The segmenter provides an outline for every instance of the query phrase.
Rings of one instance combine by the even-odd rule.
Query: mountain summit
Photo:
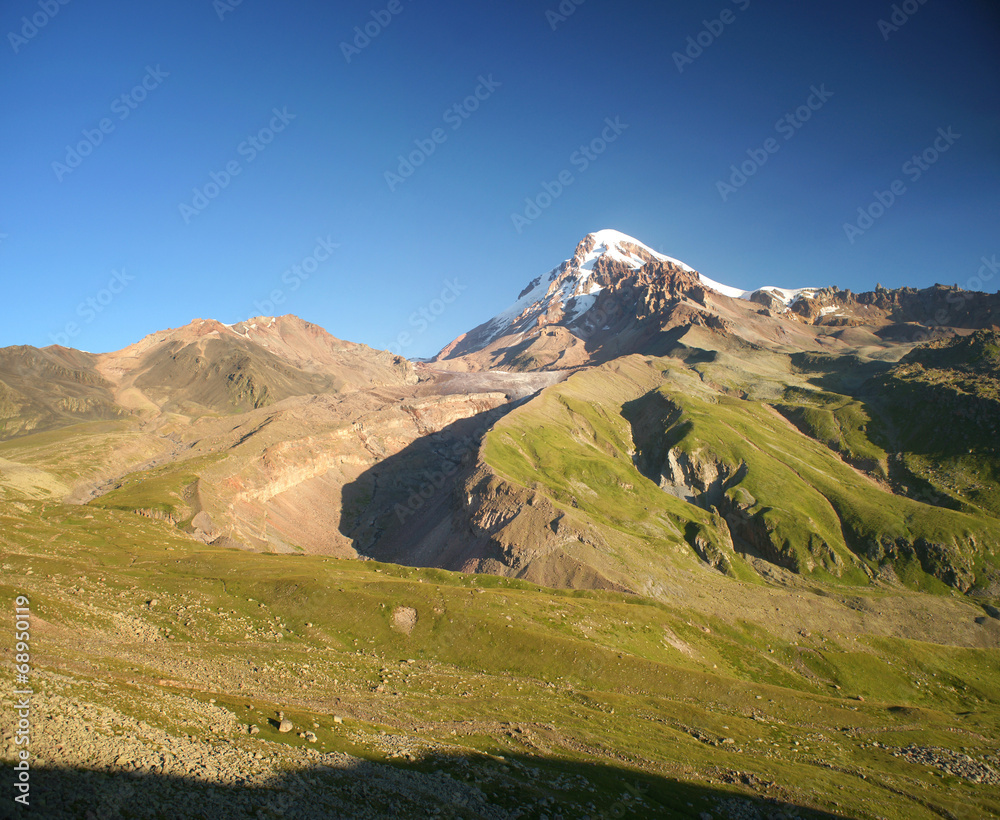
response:
[[[684,262],[656,251],[633,237],[611,228],[588,234],[577,246],[572,256],[548,273],[529,282],[512,306],[450,343],[435,360],[475,369],[529,369],[574,367],[627,352],[637,352],[650,342],[650,335],[692,322],[713,324],[711,317],[719,312],[712,303],[720,297],[788,310],[796,302],[814,297],[818,288],[785,289],[769,287],[748,291],[724,285],[702,275]]]
[[[575,347],[574,339],[584,340],[607,325],[605,310],[594,310],[603,294],[646,266],[662,266],[664,272],[682,278],[689,287],[697,287],[699,282],[692,269],[684,263],[658,253],[639,241],[621,232],[608,229],[589,234],[578,244],[572,256],[547,273],[534,279],[521,291],[516,302],[496,316],[455,340],[438,355],[437,361],[453,360],[482,352],[500,354],[500,366],[532,363],[533,356],[524,354],[530,349],[545,348],[538,351],[543,359],[550,359],[546,352],[561,347]],[[556,344],[542,342],[542,338],[552,340],[554,335]],[[575,365],[579,356],[571,356]]]

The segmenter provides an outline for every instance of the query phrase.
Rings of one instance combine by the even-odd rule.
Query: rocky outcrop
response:
[[[602,349],[608,340],[621,340],[622,324],[666,324],[670,309],[681,299],[705,305],[705,290],[696,273],[677,262],[664,257],[613,231],[588,235],[578,245],[572,257],[545,276],[534,279],[519,295],[516,306],[456,339],[436,356],[435,362],[454,361],[497,347],[489,366],[534,370],[552,367],[568,367],[593,361],[593,351]],[[553,332],[569,355],[548,355],[543,349],[551,347],[545,337]],[[473,370],[484,365],[479,360],[467,362]],[[617,346],[615,355],[635,351]]]
[[[894,565],[898,562],[917,561],[926,573],[963,593],[969,593],[977,583],[974,561],[977,546],[974,540],[964,549],[955,544],[933,542],[923,538],[870,538],[859,537],[855,542],[866,558],[880,565]]]
[[[361,555],[383,561],[515,577],[550,586],[627,591],[629,582],[617,573],[607,573],[591,557],[608,552],[600,534],[579,524],[540,491],[512,484],[483,462],[480,449],[485,432],[511,407],[501,406],[432,433],[376,464],[345,489],[342,528]]]
[[[452,498],[456,539],[465,548],[452,554],[450,568],[468,572],[478,572],[515,577],[551,587],[633,591],[634,579],[629,579],[594,557],[607,552],[607,546],[599,534],[571,518],[540,492],[511,484],[481,461],[462,483]]]
[[[838,297],[846,304],[872,308],[883,313],[887,320],[894,322],[913,322],[930,327],[941,326],[960,328],[991,328],[1000,325],[1000,293],[987,293],[965,290],[956,285],[950,287],[939,284],[929,288],[919,289],[908,287],[891,290],[878,286],[874,291],[856,294],[846,291],[838,291]]]

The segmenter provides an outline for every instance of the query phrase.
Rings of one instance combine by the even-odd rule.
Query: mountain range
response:
[[[1000,540],[997,368],[1000,296],[945,287],[855,293],[831,287],[737,289],[723,285],[617,231],[589,234],[564,263],[528,283],[512,306],[452,342],[430,362],[419,363],[343,341],[294,316],[260,317],[232,326],[206,319],[151,335],[121,351],[97,356],[63,348],[9,348],[0,352],[0,402],[4,438],[28,443],[33,432],[71,429],[81,442],[99,439],[99,453],[72,481],[53,473],[38,479],[70,500],[163,516],[204,540],[247,549],[369,557],[417,566],[511,575],[557,586],[616,589],[647,593],[664,585],[672,562],[657,558],[668,547],[735,577],[784,571],[863,584],[940,582],[962,591],[1000,592],[994,547]],[[949,435],[936,434],[943,412],[950,414]]]
[[[950,286],[852,292],[831,285],[743,290],[721,283],[613,229],[586,235],[568,259],[529,281],[510,306],[448,344],[431,360],[413,361],[334,337],[296,316],[258,317],[233,325],[197,318],[187,326],[158,331],[116,353],[91,354],[54,345],[0,349],[0,511],[5,515],[4,571],[37,571],[44,633],[71,655],[77,630],[98,630],[85,657],[73,655],[73,669],[111,662],[109,653],[134,658],[121,668],[116,687],[142,679],[157,692],[193,687],[240,714],[296,697],[294,674],[266,684],[233,671],[246,665],[246,646],[263,658],[253,668],[273,671],[284,638],[305,642],[296,650],[303,676],[324,652],[339,646],[322,682],[297,708],[320,728],[336,691],[359,721],[344,754],[372,748],[396,708],[383,700],[395,654],[428,666],[409,733],[439,739],[452,712],[434,697],[447,663],[463,671],[449,699],[480,691],[516,668],[542,688],[536,709],[548,710],[550,688],[567,687],[565,716],[598,703],[602,716],[623,712],[619,728],[606,727],[606,746],[572,721],[546,729],[530,754],[559,760],[601,748],[622,765],[668,675],[682,683],[688,708],[706,686],[742,722],[724,782],[759,796],[803,773],[780,767],[764,777],[753,721],[791,720],[817,705],[825,733],[878,732],[904,750],[907,727],[934,724],[920,748],[943,749],[963,714],[976,715],[982,784],[997,751],[999,695],[987,683],[1000,647],[1000,296]],[[630,763],[634,771],[698,780],[726,754],[727,723],[709,735],[686,724],[679,700],[668,731]],[[834,812],[823,816],[986,816],[964,813],[934,789],[926,797],[906,769],[894,787],[899,813],[882,811],[865,789],[848,798],[850,812],[837,815],[843,793],[780,792],[796,806]],[[186,673],[180,655],[142,672],[134,647],[179,635],[204,664],[220,664],[217,678]],[[482,750],[495,756],[513,736],[515,696],[505,726],[479,726]],[[675,742],[713,745],[691,772],[667,750]],[[868,766],[864,746],[843,753],[841,789]],[[1000,806],[995,787],[970,803],[976,813]],[[918,677],[951,688],[932,696],[911,691]],[[382,682],[367,684],[369,648]],[[660,816],[634,805],[616,816]],[[846,710],[877,698],[863,719]],[[126,625],[114,602],[132,600]]]

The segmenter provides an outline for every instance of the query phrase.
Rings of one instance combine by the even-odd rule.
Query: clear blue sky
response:
[[[856,0],[717,0],[681,3],[584,1],[558,20],[560,1],[294,0],[144,0],[140,2],[7,0],[0,15],[0,92],[5,113],[0,138],[0,266],[6,305],[0,344],[48,345],[74,323],[70,345],[95,352],[120,348],[156,330],[210,317],[231,323],[258,314],[273,290],[283,291],[276,313],[295,313],[347,339],[422,357],[509,305],[527,282],[567,257],[585,233],[607,227],[620,229],[724,282],[740,287],[836,284],[852,288],[973,282],[983,257],[1000,253],[1000,16],[989,0],[907,0],[913,15],[891,31],[892,3]],[[844,229],[898,179],[906,191],[852,243]],[[562,173],[572,182],[528,223],[511,219]],[[425,330],[410,320],[455,279],[461,293]],[[339,244],[306,280],[282,274],[314,253],[318,237]],[[435,149],[407,179],[385,178],[419,142]],[[737,165],[763,150],[768,160],[740,187],[720,193]],[[224,178],[228,166],[240,172],[211,201],[197,202],[194,191]],[[946,150],[919,172],[903,166],[936,142]],[[381,28],[372,14],[391,21],[354,52],[355,27]],[[612,137],[592,162],[573,153],[595,140]],[[781,118],[811,101],[808,121],[776,127]],[[688,36],[707,45],[689,62],[675,57],[689,47]],[[481,98],[460,114],[453,109],[478,91]],[[86,157],[66,157],[83,140]],[[413,337],[404,349],[395,342],[404,331]]]

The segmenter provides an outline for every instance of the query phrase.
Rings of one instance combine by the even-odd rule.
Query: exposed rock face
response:
[[[197,320],[184,327],[155,333],[121,351],[96,355],[54,346],[41,350],[24,346],[0,349],[0,439],[35,431],[54,429],[80,421],[105,420],[172,412],[184,415],[210,413],[234,414],[268,406],[293,396],[346,392],[384,385],[415,385],[419,379],[412,364],[399,356],[338,340],[320,328],[292,316],[253,320],[230,327],[214,321]]]
[[[853,295],[848,292],[840,292],[845,302],[874,308],[885,313],[888,320],[896,322],[915,322],[929,326],[944,326],[960,328],[991,328],[1000,323],[1000,293],[981,293],[938,284],[930,288],[918,289],[907,287],[894,290],[880,289],[870,292]]]
[[[647,409],[633,420],[633,429],[643,431],[646,436],[637,440],[636,465],[652,480],[657,481],[663,490],[713,513],[716,519],[716,527],[728,534],[722,546],[695,530],[688,533],[688,541],[703,560],[723,572],[730,570],[727,555],[734,551],[747,552],[798,573],[810,572],[817,565],[839,577],[846,566],[839,553],[815,533],[810,534],[803,550],[796,550],[775,527],[769,514],[741,484],[748,471],[746,463],[734,466],[700,451],[688,452],[671,445],[682,433],[676,429],[683,422],[680,410],[658,394],[647,398]],[[847,545],[857,554],[881,566],[916,559],[926,573],[963,593],[970,592],[976,583],[975,557],[984,547],[970,536],[965,543],[934,541],[922,537],[908,538],[874,537],[854,529],[849,519],[842,524]]]
[[[416,609],[409,607],[398,607],[393,610],[391,617],[390,625],[393,630],[409,635],[416,626],[418,619],[418,613]]]
[[[672,326],[670,313],[678,302],[689,302],[696,307],[706,305],[705,289],[696,273],[677,261],[653,252],[637,242],[610,230],[586,236],[571,257],[545,276],[534,279],[520,294],[518,303],[503,314],[456,339],[437,356],[435,361],[464,369],[495,368],[525,370],[572,367],[633,351],[648,343],[650,334]]]
[[[344,488],[355,483],[359,476],[389,459],[408,460],[407,450],[416,447],[418,442],[432,442],[439,431],[504,406],[508,401],[503,393],[452,395],[415,399],[397,393],[394,400],[383,403],[363,395],[337,403],[309,403],[284,412],[277,423],[239,447],[239,457],[217,467],[207,503],[211,508],[223,510],[222,517],[230,523],[232,537],[253,548],[297,547],[309,553],[319,552],[344,557],[356,557],[355,539],[344,532],[342,517],[358,515],[359,498],[344,495]],[[436,455],[428,454],[420,463],[427,462],[426,470],[441,469]],[[384,482],[391,483],[397,476],[387,475]],[[302,431],[289,437],[289,430]],[[405,504],[408,494],[400,498]]]
[[[612,577],[570,555],[579,546],[600,550],[602,538],[590,529],[576,526],[541,493],[513,485],[494,472],[480,457],[479,448],[484,430],[456,424],[436,447],[434,473],[428,471],[418,452],[390,458],[351,489],[352,497],[362,494],[366,506],[344,520],[346,529],[361,553],[373,558],[419,566],[433,566],[457,571],[511,576],[550,586],[626,590],[631,589],[627,577]],[[381,480],[391,474],[396,482]]]
[[[726,401],[780,403],[794,371],[849,350],[828,372],[853,369],[865,349],[866,376],[888,403],[928,407],[924,425],[895,431],[904,443],[945,438],[954,451],[945,455],[997,454],[1000,431],[1000,333],[984,329],[956,342],[953,331],[997,324],[999,297],[940,287],[855,294],[833,288],[735,290],[613,231],[587,236],[564,264],[531,282],[511,309],[453,342],[430,367],[345,342],[296,317],[260,318],[232,326],[199,319],[185,327],[156,333],[120,352],[98,356],[57,348],[0,350],[0,421],[7,419],[3,437],[95,419],[111,420],[105,464],[87,467],[69,497],[81,503],[114,494],[107,505],[164,520],[210,544],[285,552],[308,552],[513,576],[555,586],[639,591],[653,580],[627,566],[633,542],[649,536],[659,547],[691,552],[722,573],[733,573],[746,554],[796,572],[862,573],[859,555],[874,566],[917,561],[926,572],[963,591],[990,589],[974,564],[993,538],[925,529],[912,536],[905,509],[890,536],[852,521],[823,494],[814,517],[758,486],[759,466],[747,481],[754,454],[732,455],[730,433],[710,430],[707,439],[687,439],[682,393],[647,392],[680,360],[687,368],[686,390],[710,392],[708,417]],[[635,468],[662,490],[680,500],[639,534],[579,507],[577,489],[602,498],[609,486],[579,484],[561,495],[550,491],[563,477],[540,471],[538,453],[579,443],[600,448],[624,417],[631,426]],[[595,426],[566,427],[554,445],[544,439],[553,415],[541,411],[510,445],[529,468],[517,473],[488,460],[483,437],[520,402],[575,370],[621,358],[642,359],[658,380],[604,405]],[[936,506],[973,517],[992,502],[977,473]],[[68,488],[36,468],[4,462],[36,496],[66,497]],[[818,367],[799,380],[809,393],[838,389]],[[876,471],[889,457],[869,453],[868,460],[842,458],[860,472]],[[597,381],[577,405],[598,406],[607,382]],[[784,356],[766,376],[749,353]],[[904,356],[913,341],[931,332],[944,339]],[[812,436],[803,417],[820,409],[802,406],[795,433]],[[610,497],[635,488],[628,475],[610,488]],[[820,480],[799,478],[796,493],[811,492]],[[628,465],[629,447],[617,439],[615,458]],[[731,423],[732,437],[745,429],[742,419]],[[545,480],[516,482],[533,471]],[[834,425],[825,446],[844,432]]]
[[[883,538],[858,541],[868,559],[881,563],[893,563],[903,560],[916,558],[927,573],[963,593],[969,592],[976,583],[976,576],[973,557],[978,547],[974,538],[965,551],[954,544],[933,542],[923,538],[913,539],[896,539]]]
[[[809,571],[817,564],[839,576],[844,568],[844,561],[831,546],[815,535],[810,537],[805,552],[817,563],[804,566],[802,557],[784,543],[762,511],[754,511],[758,501],[739,485],[746,472],[746,465],[735,468],[699,453],[688,453],[671,448],[661,468],[660,483],[663,489],[715,513],[723,522],[729,533],[727,544],[730,550],[748,551],[778,565],[799,573]],[[916,558],[927,573],[964,593],[974,587],[976,576],[973,562],[980,545],[973,540],[963,548],[953,543],[932,542],[925,539],[871,539],[859,534],[852,535],[848,529],[848,543],[860,554],[878,564]],[[728,569],[724,551],[697,534],[691,540],[692,545],[704,560],[724,572]]]
[[[634,589],[633,583],[624,574],[604,572],[601,567],[574,556],[580,546],[586,550],[600,550],[604,544],[601,536],[590,528],[581,527],[542,494],[510,483],[480,461],[454,491],[449,501],[451,508],[451,526],[446,538],[429,543],[443,548],[437,554],[437,565],[465,572],[477,572],[514,577],[549,586],[629,591]]]

